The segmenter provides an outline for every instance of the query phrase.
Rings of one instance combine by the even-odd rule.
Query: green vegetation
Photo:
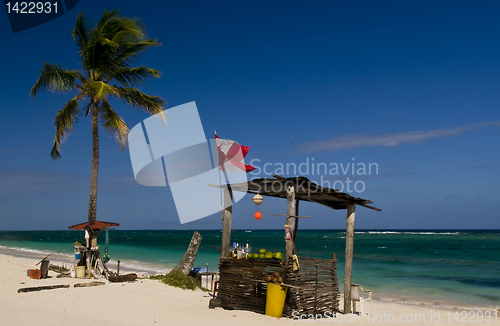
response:
[[[174,271],[167,274],[168,275],[163,275],[151,276],[150,279],[159,280],[164,283],[168,285],[180,288],[186,290],[193,290],[200,289],[206,292],[211,291],[202,287],[200,282],[196,279],[190,276],[185,276],[182,272],[178,271]]]
[[[57,113],[54,120],[55,132],[51,156],[55,160],[61,157],[60,152],[61,144],[71,132],[74,126],[84,114],[92,119],[92,153],[91,178],[88,221],[96,220],[98,167],[99,167],[99,129],[101,128],[109,135],[115,137],[121,147],[125,148],[129,129],[126,123],[112,107],[112,100],[119,99],[133,107],[153,115],[158,114],[165,120],[163,112],[165,101],[159,97],[142,93],[138,87],[149,79],[161,77],[158,70],[142,66],[132,66],[135,60],[148,48],[160,45],[157,41],[146,36],[144,27],[139,20],[119,16],[117,10],[111,11],[106,10],[99,22],[95,23],[85,18],[82,13],[78,14],[72,36],[77,46],[80,59],[80,69],[69,70],[58,64],[44,62],[38,79],[31,90],[31,96],[35,97],[41,91],[48,90],[54,92],[71,92],[73,98],[68,100]]]

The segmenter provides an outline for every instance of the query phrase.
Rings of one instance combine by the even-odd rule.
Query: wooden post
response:
[[[294,226],[295,196],[295,191],[293,186],[287,186],[287,216],[286,223],[284,223],[290,227],[290,237],[292,238],[286,240],[286,251],[285,266],[288,267],[289,265],[290,258],[295,252],[294,246],[293,235]]]
[[[295,253],[296,244],[296,240],[298,232],[299,212],[299,199],[296,199],[295,202],[295,222],[293,235],[294,251],[294,255],[296,252]]]
[[[344,314],[351,313],[351,291],[352,271],[353,249],[354,224],[355,218],[355,204],[349,203],[347,212],[346,235],[346,243],[345,266],[344,293]]]
[[[224,195],[224,207],[222,214],[223,224],[222,247],[221,251],[222,257],[227,258],[231,257],[230,253],[232,249],[231,246],[231,233],[232,211],[232,200],[233,198],[232,191],[229,184],[227,188],[223,190]]]

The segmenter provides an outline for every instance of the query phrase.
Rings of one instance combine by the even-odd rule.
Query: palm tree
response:
[[[120,17],[116,9],[112,11],[106,10],[98,24],[86,20],[82,12],[78,15],[72,35],[79,49],[81,70],[67,70],[63,66],[53,63],[44,62],[39,78],[31,90],[31,96],[35,97],[39,91],[46,90],[61,92],[76,90],[78,94],[67,102],[61,110],[57,112],[54,121],[56,131],[50,156],[55,160],[60,158],[60,146],[84,112],[86,116],[92,115],[92,159],[88,221],[96,220],[98,172],[99,164],[99,124],[110,135],[114,135],[121,147],[125,148],[129,129],[123,119],[112,109],[109,100],[114,97],[121,99],[134,107],[144,110],[153,115],[159,113],[165,122],[163,108],[166,102],[157,96],[147,95],[139,91],[136,87],[152,77],[159,77],[159,71],[142,66],[136,67],[131,66],[134,60],[149,47],[160,45],[157,41],[146,37],[144,28],[139,20]],[[87,104],[80,105],[83,100]]]

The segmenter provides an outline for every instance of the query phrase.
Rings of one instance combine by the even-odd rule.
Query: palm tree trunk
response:
[[[88,218],[88,222],[96,220],[97,200],[98,168],[99,170],[99,139],[98,116],[98,106],[94,102],[92,112],[92,160],[90,192]]]

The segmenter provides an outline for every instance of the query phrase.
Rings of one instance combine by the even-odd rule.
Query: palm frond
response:
[[[86,111],[85,116],[88,116],[90,113],[92,109],[92,102],[90,102],[87,106],[87,107]]]
[[[81,11],[77,17],[75,27],[72,32],[72,36],[80,50],[79,51],[80,56],[83,56],[86,48],[89,42],[89,35],[88,35],[90,28],[91,22],[87,21]]]
[[[72,130],[74,124],[77,122],[80,115],[79,105],[78,101],[82,99],[80,94],[65,104],[63,108],[59,111],[58,111],[54,120],[54,124],[56,131],[53,147],[50,156],[55,160],[59,159],[61,156],[59,152],[62,143]]]
[[[100,35],[113,41],[117,43],[121,43],[125,40],[132,40],[130,36],[134,37],[136,41],[143,39],[145,35],[144,31],[145,29],[142,23],[139,19],[133,18],[129,18],[123,17],[118,15],[118,9],[114,9],[116,10],[110,11],[106,10],[103,15],[100,21],[96,27]]]
[[[121,65],[128,65],[149,47],[162,45],[154,39],[146,39],[136,42],[130,42],[122,44],[114,60]]]
[[[137,86],[154,77],[160,77],[160,73],[158,70],[145,67],[146,66],[142,66],[133,68],[125,67],[116,69],[104,82],[108,82],[112,79],[114,79],[122,85],[125,86]]]
[[[106,130],[108,135],[114,135],[116,140],[124,150],[126,145],[129,129],[127,125],[123,119],[113,110],[107,100],[103,100],[103,103],[100,109],[100,116],[102,123],[103,128]]]
[[[36,98],[36,94],[40,91],[48,89],[50,91],[59,91],[59,92],[71,90],[75,85],[75,79],[83,78],[80,73],[76,70],[67,70],[61,65],[44,62],[42,71],[40,69],[40,75],[37,81],[31,90],[30,95]]]
[[[166,103],[163,99],[157,96],[148,95],[141,92],[135,88],[116,87],[116,96],[122,99],[129,104],[137,108],[144,110],[152,115],[160,113],[160,115],[164,121],[166,121],[165,117],[163,113],[163,109]]]
[[[112,19],[117,17],[118,15],[118,10],[117,8],[111,11],[107,9],[106,8],[101,18],[96,27],[97,30],[102,31],[104,28]],[[110,28],[111,28],[111,26],[107,27]]]
[[[119,46],[119,44],[113,41],[103,37],[99,39],[99,43],[100,42],[102,46],[106,46],[107,45],[111,47],[115,48]]]
[[[110,95],[111,94],[116,94],[116,89],[114,86],[104,82],[100,81],[88,81],[83,84],[83,86],[87,95],[93,98],[99,99],[103,99]]]

